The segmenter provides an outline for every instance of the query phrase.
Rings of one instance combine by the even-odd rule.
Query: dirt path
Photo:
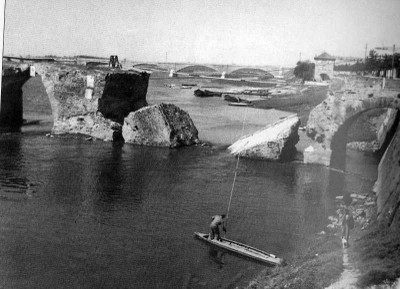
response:
[[[328,287],[325,289],[357,289],[356,285],[355,285],[357,281],[360,274],[358,272],[349,261],[349,259],[347,249],[343,249],[343,260],[344,270],[341,275],[339,280]]]

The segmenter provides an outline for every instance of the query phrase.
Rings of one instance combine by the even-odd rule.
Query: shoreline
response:
[[[341,289],[353,288],[388,289],[399,288],[400,282],[399,274],[400,270],[400,232],[389,228],[377,220],[377,212],[376,196],[372,186],[367,189],[355,194],[343,191],[343,196],[336,196],[336,214],[327,220],[327,231],[316,234],[315,239],[316,246],[310,248],[308,252],[293,257],[289,266],[263,270],[254,280],[250,281],[246,289],[277,288],[307,289],[312,288]],[[349,248],[342,248],[341,235],[341,219],[346,197],[350,202],[349,208],[355,218],[355,227],[350,234]],[[300,150],[312,143],[312,140],[307,141],[307,137],[299,133],[301,139],[296,147]],[[347,149],[351,149],[351,145]]]

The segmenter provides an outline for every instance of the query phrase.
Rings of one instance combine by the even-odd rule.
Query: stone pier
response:
[[[56,63],[31,63],[35,68],[35,72],[40,75],[51,105],[54,122],[52,134],[83,134],[107,140],[113,140],[120,135],[124,117],[130,113],[147,105],[146,96],[149,77],[148,73],[140,73],[127,71],[107,69],[92,70],[77,66],[68,66]],[[32,70],[27,64],[5,63],[2,78],[2,98],[0,120],[0,125],[4,131],[18,131],[23,123],[22,87],[29,78]],[[90,90],[90,97],[87,96]]]
[[[18,131],[23,123],[23,101],[22,94],[23,96],[22,88],[23,84],[30,78],[29,70],[24,70],[20,68],[16,67],[5,67],[2,72],[2,82],[0,103],[0,131],[10,131],[8,132]]]

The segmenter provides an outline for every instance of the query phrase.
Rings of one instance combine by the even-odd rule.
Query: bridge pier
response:
[[[52,134],[82,134],[105,140],[121,140],[121,129],[124,119],[130,112],[135,111],[147,105],[146,98],[149,74],[106,69],[94,72],[80,67],[46,63],[41,64],[35,63],[35,74],[39,74],[45,89],[52,109],[53,123]],[[2,83],[2,92],[0,118],[0,132],[19,132],[23,122],[23,96],[22,87],[30,77],[32,71],[28,65],[21,65],[13,63],[7,63],[3,70]]]
[[[22,70],[19,68],[10,68],[3,70],[2,76],[0,104],[0,132],[14,132],[19,131],[23,123],[23,96],[22,87],[25,83],[30,77],[30,73],[29,70]]]

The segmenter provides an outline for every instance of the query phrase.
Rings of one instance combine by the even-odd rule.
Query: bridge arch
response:
[[[177,70],[178,73],[198,74],[211,74],[220,73],[215,69],[207,66],[201,65],[191,65]]]
[[[246,68],[240,68],[232,71],[230,74],[234,74],[249,75],[258,75],[256,76],[262,75],[266,75],[271,77],[272,78],[274,77],[271,73],[265,70],[258,68],[252,68],[248,67]]]
[[[400,99],[391,97],[379,97],[377,98],[372,98],[360,100],[356,102],[356,105],[349,106],[345,106],[340,110],[344,112],[341,119],[337,124],[333,130],[329,148],[330,147],[331,152],[330,165],[331,167],[343,169],[345,166],[347,138],[348,133],[351,127],[359,117],[367,112],[372,110],[385,108],[397,110],[396,117],[393,126],[397,127],[399,121]],[[386,137],[393,137],[390,134]]]

